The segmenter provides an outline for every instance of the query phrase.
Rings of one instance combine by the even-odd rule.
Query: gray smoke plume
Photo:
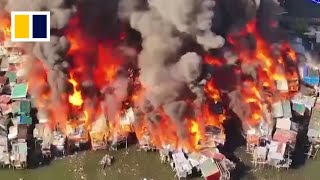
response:
[[[227,36],[231,33],[238,32],[251,20],[256,19],[258,23],[258,28],[262,33],[263,37],[270,38],[270,34],[276,34],[270,28],[278,11],[278,7],[275,1],[260,0],[225,0],[221,1],[207,0],[177,0],[173,1],[165,0],[121,0],[119,6],[119,17],[129,21],[132,28],[140,32],[143,39],[142,46],[142,50],[139,55],[138,62],[141,72],[139,79],[146,90],[144,99],[146,100],[141,106],[144,113],[151,114],[155,113],[162,107],[166,114],[179,126],[183,127],[187,109],[186,99],[190,98],[190,94],[194,95],[198,98],[193,99],[198,108],[204,101],[204,96],[203,87],[200,82],[195,80],[200,76],[202,71],[201,67],[202,61],[201,57],[195,53],[191,52],[181,56],[180,48],[186,44],[184,37],[188,36],[192,38],[206,50],[220,48],[224,45],[225,41],[221,36],[217,35],[214,31]],[[250,115],[250,107],[244,107],[241,98],[240,92],[234,88],[237,84],[230,84],[233,88],[229,89],[230,106],[241,119],[247,119]],[[256,77],[256,65],[242,63],[241,71],[250,76]],[[224,57],[227,61],[227,66],[236,65],[238,58],[236,54],[229,52],[225,52]],[[241,40],[248,49],[254,46],[249,38]],[[184,128],[179,128],[179,133],[180,138],[184,138],[185,134]],[[241,83],[239,77],[236,78],[236,83]]]
[[[149,5],[151,9],[154,8],[161,16],[165,20],[170,22],[180,32],[189,34],[195,38],[196,38],[197,42],[202,45],[206,49],[221,48],[224,44],[224,40],[221,36],[217,36],[214,32],[211,31],[212,25],[212,21],[214,14],[213,10],[216,4],[215,0],[204,0],[200,1],[196,0],[177,0],[173,1],[169,0],[149,0]]]
[[[69,44],[66,37],[53,34],[51,33],[50,42],[24,43],[22,45],[27,52],[27,53],[33,55],[37,59],[41,60],[45,66],[45,68],[47,71],[47,78],[48,84],[50,88],[51,94],[51,101],[46,103],[60,103],[61,93],[65,91],[67,76],[64,72],[68,66],[68,62],[64,61],[64,58],[69,48]],[[5,10],[9,13],[12,11],[51,11],[51,16],[50,23],[51,29],[62,29],[67,25],[70,18],[75,12],[75,7],[69,4],[63,0],[32,0],[28,1],[12,0],[8,0],[5,5]],[[49,114],[49,110],[45,108],[45,106],[41,108],[40,107],[38,116],[43,116],[43,114]],[[33,97],[37,99],[42,95],[37,93],[43,92],[38,90],[36,91],[30,92]],[[42,88],[47,88],[45,84],[43,84]]]
[[[131,27],[140,32],[143,39],[142,46],[142,50],[138,56],[138,65],[140,69],[140,74],[139,79],[142,85],[145,89],[144,97],[144,101],[140,106],[142,112],[146,113],[147,117],[156,117],[160,109],[173,120],[178,130],[177,134],[180,140],[185,140],[186,136],[185,123],[185,119],[188,114],[187,111],[189,105],[187,99],[195,100],[194,97],[198,95],[203,99],[204,93],[202,88],[196,88],[202,71],[202,59],[196,52],[188,52],[180,57],[180,49],[184,42],[183,36],[187,34],[195,40],[202,44],[204,48],[218,48],[222,46],[224,42],[223,38],[214,34],[210,30],[213,13],[212,9],[214,5],[214,1],[170,1],[171,6],[168,6],[168,1],[160,1],[156,0],[150,1],[146,5],[145,1],[135,1],[121,0],[119,7],[119,17],[129,20]],[[201,38],[206,37],[212,42],[207,42]],[[156,122],[162,121],[158,119]]]
[[[83,4],[81,18],[84,28],[92,34],[98,34],[105,35],[105,29],[95,24],[103,24],[113,35],[113,31],[119,31],[117,18],[116,13],[121,20],[128,21],[133,29],[139,31],[143,40],[142,45],[142,50],[138,55],[138,65],[141,70],[139,79],[145,90],[143,101],[138,108],[154,121],[162,121],[158,117],[159,111],[163,110],[175,123],[178,128],[178,134],[181,139],[185,139],[185,117],[189,115],[188,100],[196,102],[198,109],[205,100],[205,94],[202,88],[206,81],[201,79],[203,60],[196,52],[187,52],[180,50],[188,41],[184,38],[192,39],[206,50],[221,48],[225,43],[225,39],[218,34],[226,35],[231,32],[236,32],[240,30],[240,25],[246,24],[248,20],[256,17],[263,18],[270,15],[267,12],[268,8],[260,9],[261,4],[268,4],[266,0],[160,0],[86,0],[79,2]],[[64,60],[69,44],[66,37],[52,34],[51,42],[45,43],[32,43],[24,44],[25,49],[43,62],[47,71],[48,83],[51,90],[51,100],[59,100],[61,93],[65,91],[66,79],[65,69],[69,68],[69,63]],[[62,0],[7,0],[3,5],[8,12],[15,10],[32,11],[46,10],[51,12],[51,29],[60,30],[66,26],[70,18],[77,10],[70,1]],[[121,108],[121,102],[126,98],[129,80],[120,76],[116,80],[101,91],[104,96],[104,105],[108,107],[106,113],[109,120],[117,120],[117,114]],[[239,94],[235,93],[229,97],[233,100],[230,107],[236,111],[240,111]],[[136,56],[136,51],[124,46],[120,50],[126,52],[128,56]],[[238,59],[232,54],[225,54],[229,64],[234,64]],[[242,66],[250,74],[254,74],[254,68]],[[31,92],[35,99],[42,90]],[[246,112],[239,112],[240,116],[247,116]],[[104,24],[95,19],[106,19]],[[41,111],[47,111],[43,107]],[[200,112],[195,108],[194,111]]]
[[[125,76],[118,76],[113,82],[102,89],[101,91],[104,96],[104,98],[103,102],[105,115],[109,122],[110,123],[112,124],[115,131],[113,131],[112,137],[114,142],[116,142],[118,134],[119,124],[121,114],[118,114],[121,112],[122,106],[122,102],[127,98],[128,94],[129,79]]]

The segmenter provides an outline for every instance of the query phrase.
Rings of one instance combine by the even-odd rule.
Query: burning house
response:
[[[95,120],[94,124],[93,122],[91,128],[90,132],[91,144],[93,150],[106,149],[107,147],[107,139],[109,135],[108,127],[107,125],[107,121],[103,114],[102,114]]]
[[[42,155],[44,155],[44,157],[51,157],[51,147],[53,140],[53,136],[52,131],[48,125],[49,124],[40,123],[38,124],[36,124],[34,129],[33,132],[33,137],[35,138],[35,142],[36,146],[39,145],[39,149],[41,150]]]
[[[96,1],[77,1],[68,3],[64,1],[49,1],[42,4],[35,1],[30,3],[11,0],[5,3],[4,14],[16,10],[51,10],[51,24],[52,34],[50,42],[36,42],[31,44],[15,43],[8,48],[9,44],[0,49],[9,51],[1,54],[1,69],[7,71],[0,82],[3,92],[11,91],[0,99],[3,115],[0,124],[6,129],[7,119],[6,113],[13,112],[13,125],[9,129],[9,140],[14,140],[15,154],[25,154],[25,144],[19,140],[28,139],[26,131],[35,121],[31,118],[29,94],[32,98],[32,104],[37,110],[37,124],[33,135],[43,142],[43,148],[48,149],[50,143],[60,153],[64,154],[65,146],[69,152],[71,146],[81,149],[83,144],[91,144],[94,150],[107,148],[107,143],[111,141],[111,149],[116,149],[119,143],[127,142],[128,134],[134,132],[139,142],[140,147],[146,149],[160,149],[162,156],[167,157],[173,152],[171,160],[179,177],[187,177],[195,166],[207,178],[226,179],[230,176],[227,165],[223,165],[227,160],[219,151],[217,147],[225,144],[226,136],[224,124],[232,119],[239,119],[247,142],[248,149],[257,161],[262,160],[277,166],[288,157],[296,141],[297,129],[294,124],[292,110],[302,114],[304,109],[313,106],[309,97],[299,97],[299,74],[297,70],[299,58],[287,41],[277,36],[277,22],[271,17],[278,5],[274,1],[228,0],[223,1],[205,0],[191,0],[187,2],[166,0],[133,0],[105,1],[108,11],[101,9],[101,17],[94,17],[88,22],[86,15],[96,11]],[[5,42],[11,42],[7,32],[11,22],[5,15],[0,17],[0,26]],[[303,80],[315,85],[320,80],[307,77]],[[192,157],[191,153],[198,153],[205,161]],[[31,56],[24,62],[19,58],[27,54]],[[19,68],[31,64],[28,72]],[[22,46],[23,52],[17,50],[16,45]],[[311,123],[310,132],[317,127]],[[308,76],[315,76],[309,70]],[[24,75],[28,76],[27,82]]]
[[[74,148],[82,150],[88,143],[89,141],[89,133],[85,123],[87,115],[84,113],[83,117],[78,118],[80,119],[73,120],[73,119],[69,121],[66,125],[66,134],[68,142],[67,141],[68,148],[74,149]]]

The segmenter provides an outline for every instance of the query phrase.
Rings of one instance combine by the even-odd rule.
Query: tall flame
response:
[[[97,104],[101,103],[99,98],[91,99],[84,93],[79,85],[82,81],[92,80],[93,88],[102,89],[104,86],[109,85],[114,81],[119,68],[122,63],[121,58],[114,55],[114,50],[110,41],[100,40],[93,39],[87,36],[80,25],[79,16],[75,16],[69,23],[69,28],[66,29],[65,34],[71,45],[67,55],[73,58],[72,67],[70,71],[68,82],[72,85],[73,90],[72,94],[65,95],[70,105],[74,107],[84,115],[83,119],[85,122],[87,129],[91,128],[91,122],[100,109],[84,107],[88,99]],[[283,43],[281,50],[284,55],[277,56],[273,55],[271,47],[262,37],[257,30],[255,21],[250,21],[244,30],[240,32],[240,36],[251,34],[255,37],[257,47],[253,50],[243,49],[237,38],[232,36],[228,37],[229,43],[233,45],[243,63],[253,64],[258,63],[257,74],[257,81],[253,80],[245,80],[239,88],[243,96],[243,103],[249,104],[251,111],[250,115],[247,120],[251,124],[255,124],[261,120],[262,116],[262,106],[265,99],[261,93],[265,87],[272,92],[276,92],[275,80],[288,79],[295,79],[298,74],[293,72],[287,73],[290,69],[287,62],[288,57],[292,62],[296,62],[296,54],[287,43]],[[135,127],[136,132],[138,139],[141,139],[147,128],[155,130],[150,133],[152,143],[159,147],[165,144],[170,144],[176,147],[183,145],[191,150],[199,150],[199,142],[204,136],[204,126],[210,126],[221,127],[226,118],[225,109],[221,106],[221,112],[213,112],[212,108],[208,102],[214,102],[215,105],[222,101],[220,92],[215,83],[214,79],[210,79],[205,85],[204,90],[208,98],[204,105],[200,107],[201,111],[199,117],[193,118],[186,118],[182,124],[185,128],[189,142],[181,142],[177,134],[177,128],[183,128],[175,126],[173,120],[166,116],[162,109],[158,111],[161,123],[155,124],[145,117],[141,118],[140,125]],[[67,119],[54,114],[55,108],[52,104],[47,107],[50,101],[50,92],[44,91],[37,94],[40,94],[37,100],[38,107],[46,107],[50,112],[50,122],[55,123],[57,119]],[[46,73],[42,71],[46,68],[41,67],[41,77],[37,77],[42,83],[37,82],[35,79],[30,81],[30,89],[35,91],[46,86]],[[0,30],[5,38],[10,37],[10,20],[0,16]],[[204,59],[207,64],[218,67],[223,66],[226,62],[222,59],[210,56],[205,56]],[[117,112],[117,117],[108,123],[112,133],[117,134],[119,129],[119,124],[121,112]],[[144,92],[142,89],[129,98],[135,102],[140,100]],[[79,77],[75,77],[74,71],[79,73]],[[120,38],[124,38],[123,33]],[[107,105],[112,107],[112,104]]]
[[[190,131],[191,135],[193,138],[192,137],[192,142],[195,149],[198,149],[199,147],[198,145],[200,141],[201,137],[201,133],[199,124],[196,121],[192,120],[191,121],[191,126]]]
[[[73,94],[68,96],[70,97],[68,98],[69,102],[70,103],[75,106],[79,107],[82,106],[83,102],[82,95],[81,96],[81,91],[78,90],[78,84],[76,80],[74,79],[72,74],[71,73],[70,78],[68,81],[69,82],[73,85]]]
[[[284,94],[280,97],[287,97],[286,92],[279,92],[276,86],[276,81],[281,80],[288,80],[296,78],[298,76],[292,77],[293,74],[298,75],[295,73],[296,69],[294,68],[290,68],[290,64],[295,64],[297,58],[295,53],[286,42],[282,42],[280,50],[282,54],[278,55],[275,54],[270,44],[262,38],[257,29],[256,22],[257,21],[253,20],[248,23],[245,28],[235,36],[232,35],[228,37],[228,42],[232,44],[239,56],[241,62],[254,65],[254,64],[258,64],[258,67],[256,68],[257,74],[257,81],[251,80],[246,80],[241,87],[241,92],[243,96],[244,103],[249,103],[251,110],[251,114],[248,120],[251,124],[255,124],[261,120],[262,116],[262,103],[264,100],[268,100],[267,98],[263,99],[261,92],[266,89],[273,94]],[[253,35],[255,39],[256,45],[255,49],[244,49],[241,43],[241,41],[237,39],[247,35]],[[273,102],[272,98],[280,98],[278,97],[273,97],[267,102],[271,103]],[[289,87],[290,90],[297,89]]]

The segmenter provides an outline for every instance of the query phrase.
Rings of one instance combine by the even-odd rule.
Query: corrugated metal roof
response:
[[[212,159],[209,159],[205,160],[201,165],[200,163],[200,168],[203,176],[206,177],[208,177],[220,172],[215,162]]]

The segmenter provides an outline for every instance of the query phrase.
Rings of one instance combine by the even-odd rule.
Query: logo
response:
[[[11,41],[14,42],[46,42],[50,41],[50,12],[48,11],[12,11],[11,14]]]
[[[315,3],[320,4],[320,0],[310,0],[313,1]]]

